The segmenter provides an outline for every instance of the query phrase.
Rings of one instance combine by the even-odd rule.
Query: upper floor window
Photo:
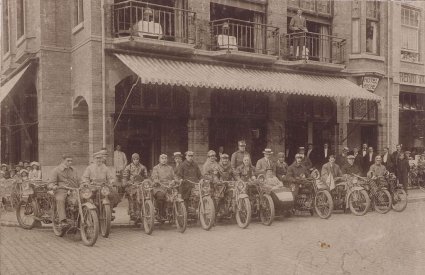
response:
[[[419,33],[420,15],[420,11],[411,7],[403,6],[401,10],[401,59],[407,61],[411,61],[415,62],[419,61]]]
[[[367,1],[366,2],[366,17],[369,19],[379,20],[379,1],[375,0],[370,1],[371,0],[369,0]]]
[[[25,31],[25,7],[24,9],[25,4],[25,0],[17,0],[16,4],[17,14],[17,39],[21,38],[24,35]]]
[[[288,5],[291,7],[300,8],[305,11],[317,12],[320,13],[327,14],[331,14],[331,1],[329,0],[289,0],[289,1]]]
[[[372,1],[366,1],[366,52],[374,54],[379,54],[379,1],[376,0]]]
[[[84,20],[83,4],[83,0],[74,0],[73,21],[74,26],[76,26],[83,22]]]
[[[5,53],[9,52],[10,48],[9,33],[9,0],[3,0],[3,15],[2,13],[3,19],[3,34],[2,32],[3,38],[2,37],[3,44],[3,49],[4,53]]]

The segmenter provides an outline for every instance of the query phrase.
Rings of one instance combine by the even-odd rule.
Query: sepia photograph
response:
[[[277,274],[406,275],[425,274],[425,0],[0,0],[0,274],[163,274],[167,275],[198,274]]]

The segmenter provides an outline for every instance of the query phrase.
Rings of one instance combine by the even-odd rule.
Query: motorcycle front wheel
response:
[[[81,237],[84,244],[84,245],[88,246],[92,246],[96,243],[99,233],[99,222],[96,210],[94,209],[88,209],[87,207],[83,207],[82,212],[83,212],[83,216],[79,218],[81,218],[80,223],[80,227]]]
[[[314,200],[314,204],[315,210],[319,217],[323,219],[327,219],[331,216],[333,209],[333,201],[329,191],[325,190],[320,190],[322,191],[318,191],[316,195]]]
[[[37,207],[36,202],[32,200],[28,200],[27,202],[23,201],[21,201],[17,204],[16,209],[16,214],[17,220],[20,226],[24,229],[29,229],[27,230],[34,228],[34,227],[36,223],[36,217]]]
[[[390,211],[392,203],[391,195],[388,190],[383,189],[376,192],[376,195],[373,201],[374,205],[374,209],[379,213],[384,214]]]
[[[251,220],[251,204],[249,198],[243,198],[238,200],[236,208],[236,219],[237,223],[240,228],[247,228]]]
[[[260,204],[260,217],[262,224],[269,226],[271,225],[274,219],[275,215],[275,210],[274,203],[270,195],[266,194],[261,197]]]
[[[370,199],[368,193],[364,190],[355,190],[351,192],[348,198],[348,202],[350,210],[352,213],[358,216],[362,216],[366,214],[370,206]]]
[[[155,213],[153,202],[150,200],[145,200],[144,204],[143,223],[145,233],[149,235],[152,233],[154,227]]]
[[[183,201],[179,201],[174,203],[174,213],[175,221],[177,228],[177,229],[180,233],[184,233],[186,229],[187,225],[187,211],[185,205]]]
[[[401,212],[404,211],[407,206],[407,193],[402,189],[395,189],[392,198],[393,196],[392,203],[392,209],[397,212]]]
[[[215,222],[215,208],[214,203],[211,197],[207,196],[202,198],[202,203],[201,201],[199,205],[199,216],[201,225],[203,229],[207,231],[211,229]],[[204,206],[202,208],[201,202]]]
[[[103,207],[103,210],[100,216],[100,225],[101,235],[106,238],[109,236],[111,228],[111,218],[112,214],[111,211],[111,207],[109,204],[105,204],[105,205],[100,206]]]

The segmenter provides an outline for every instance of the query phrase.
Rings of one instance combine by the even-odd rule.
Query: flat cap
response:
[[[181,152],[174,152],[173,155],[174,157],[179,156],[180,156],[181,158],[182,154]]]
[[[184,154],[187,156],[193,156],[194,154],[194,152],[192,151],[188,151]]]
[[[213,150],[209,150],[207,154],[208,157],[212,156],[216,156],[216,152]]]

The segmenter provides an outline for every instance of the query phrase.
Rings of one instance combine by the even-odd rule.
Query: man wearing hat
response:
[[[341,167],[345,166],[346,163],[347,165],[347,155],[349,151],[349,149],[348,147],[344,147],[341,153],[342,154],[337,155],[336,158],[335,163],[339,165],[339,167]]]
[[[133,183],[135,176],[140,176],[142,181],[143,180],[148,178],[147,171],[146,167],[140,163],[140,158],[139,154],[133,152],[132,157],[132,162],[128,165],[125,168],[123,172],[123,185],[124,187],[128,185],[129,184]],[[137,220],[138,218],[135,214],[133,206],[134,206],[133,200],[132,196],[128,193],[127,194],[128,203],[129,207],[128,211],[131,220]]]
[[[171,181],[175,179],[174,171],[172,167],[168,163],[168,156],[165,154],[161,154],[159,160],[159,164],[153,167],[152,173],[151,177],[155,185],[153,192],[155,200],[156,205],[159,210],[160,217],[165,218],[165,206],[166,190],[162,187],[161,187],[160,183],[167,184]]]
[[[310,159],[306,157],[305,152],[305,147],[299,147],[298,149],[298,153],[300,156],[301,154],[303,158],[302,160],[302,164],[308,169],[312,168],[312,163]]]
[[[201,172],[198,166],[194,160],[194,154],[192,151],[188,151],[184,154],[186,155],[186,160],[182,162],[182,163],[177,170],[177,178],[183,181],[180,187],[180,193],[182,198],[185,202],[187,208],[191,191],[194,185],[193,182],[199,182],[202,176]]]
[[[76,171],[71,167],[73,161],[72,156],[66,154],[62,156],[62,161],[60,165],[53,169],[50,179],[49,184],[54,186],[56,188],[55,192],[55,196],[58,216],[59,220],[62,225],[66,225],[65,201],[67,194],[67,190],[63,189],[60,189],[60,187],[75,187],[73,188],[79,187],[79,183]]]
[[[33,161],[31,164],[32,169],[29,173],[29,179],[32,180],[40,180],[42,179],[42,175],[39,162]]]
[[[182,159],[182,153],[180,152],[175,152],[174,151],[173,156],[175,162],[174,169],[174,173],[176,173],[178,168],[181,164],[183,160]]]
[[[361,175],[361,171],[359,167],[355,164],[355,159],[354,155],[350,154],[347,157],[347,162],[341,169],[343,174],[347,174],[351,175],[352,174]]]
[[[370,167],[375,163],[375,159],[377,155],[374,151],[373,147],[369,147],[368,149],[368,153],[366,155],[363,159],[363,173],[366,174],[369,170]]]
[[[223,153],[220,158],[219,166],[218,168],[220,180],[225,181],[232,181],[236,180],[236,175],[234,170],[231,166],[231,165],[229,161],[229,157],[227,154]]]
[[[282,181],[282,180],[285,176],[286,175],[288,170],[288,166],[286,162],[285,161],[285,155],[283,152],[279,152],[278,155],[278,157],[275,168],[276,177],[280,180]]]
[[[212,180],[215,174],[217,176],[219,168],[219,166],[216,159],[216,155],[215,151],[211,150],[207,152],[207,158],[202,168],[202,172],[203,176],[206,176]]]
[[[263,150],[264,157],[258,160],[256,164],[256,170],[258,174],[262,174],[265,175],[266,173],[266,169],[272,169],[273,173],[275,173],[275,165],[272,160],[271,157],[273,153],[271,149],[269,148],[267,148]]]
[[[234,152],[231,156],[231,165],[233,169],[235,169],[241,165],[242,163],[243,165],[243,158],[246,156],[250,157],[250,155],[246,150],[246,143],[244,140],[240,140],[239,142],[238,140],[238,151]]]
[[[387,170],[383,164],[382,166],[382,160],[381,156],[378,155],[375,157],[374,164],[371,165],[370,168],[367,173],[367,177],[374,179],[378,178],[376,177],[381,177],[385,175],[387,171]]]
[[[297,179],[303,178],[307,178],[310,174],[308,169],[303,164],[303,160],[304,156],[301,154],[296,154],[295,157],[295,162],[288,167],[287,179],[293,181]],[[294,196],[296,197],[298,193],[299,186],[295,184]]]

